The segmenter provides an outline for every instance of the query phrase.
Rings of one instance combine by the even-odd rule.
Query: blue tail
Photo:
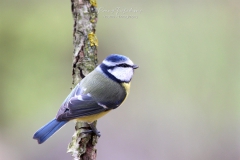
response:
[[[33,139],[36,139],[38,142],[40,144],[44,142],[58,130],[69,121],[58,121],[55,119],[54,119],[47,124],[41,128],[34,134]]]

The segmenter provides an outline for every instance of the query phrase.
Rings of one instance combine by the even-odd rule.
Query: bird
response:
[[[96,68],[82,79],[74,88],[63,102],[60,107],[55,118],[41,128],[33,135],[33,139],[37,140],[40,145],[44,142],[68,122],[72,120],[82,121],[88,123],[91,129],[90,131],[94,133],[100,137],[101,135],[93,123],[96,120],[100,118],[108,113],[112,110],[118,108],[124,101],[129,94],[130,90],[130,83],[134,74],[134,70],[138,68],[129,58],[123,55],[115,54],[111,54],[104,59]]]

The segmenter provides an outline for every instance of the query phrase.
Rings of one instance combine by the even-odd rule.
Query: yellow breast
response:
[[[96,114],[88,116],[78,118],[75,120],[79,121],[91,123],[98,119],[107,114],[110,110],[109,110],[107,111],[106,111]]]
[[[126,97],[127,97],[130,91],[130,82],[128,83],[122,83],[122,85],[125,89],[127,94]]]
[[[130,82],[128,83],[122,83],[122,86],[125,88],[126,92],[126,97],[125,98],[121,104],[125,101],[130,92]]]

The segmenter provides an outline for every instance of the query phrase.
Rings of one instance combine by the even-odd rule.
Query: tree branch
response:
[[[71,5],[72,13],[74,21],[73,32],[73,43],[74,49],[73,54],[72,85],[72,89],[83,78],[95,68],[97,64],[97,51],[98,41],[96,35],[95,35],[97,19],[98,14],[96,9],[97,5],[96,0],[71,0]],[[91,133],[82,133],[90,129],[88,124],[81,122],[77,122],[75,126],[75,132],[72,138],[72,142],[69,144],[67,152],[71,153],[75,160],[96,160],[97,151],[95,147],[98,137]]]

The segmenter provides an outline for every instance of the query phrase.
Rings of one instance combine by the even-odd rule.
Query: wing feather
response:
[[[88,95],[81,95],[73,97],[67,102],[69,103],[64,103],[61,107],[56,117],[58,121],[59,120],[69,120],[80,117],[87,116],[100,113],[105,111],[109,110],[109,109],[100,105],[92,98],[90,94],[86,94]]]
[[[94,74],[92,74],[92,72],[82,80],[71,92],[62,104],[56,116],[56,119],[61,121],[66,120],[71,120],[77,118],[83,117],[84,116],[88,116],[96,114],[116,108],[122,103],[126,96],[126,93],[122,86],[108,79],[103,79],[103,75],[98,73]],[[102,88],[102,85],[96,81],[91,81],[86,78],[93,79],[101,79],[104,83],[109,84],[104,88]],[[93,82],[91,83],[86,83],[86,81]],[[111,88],[116,88],[112,91]],[[100,97],[96,95],[101,95],[101,97]],[[91,76],[94,75],[95,77]]]

